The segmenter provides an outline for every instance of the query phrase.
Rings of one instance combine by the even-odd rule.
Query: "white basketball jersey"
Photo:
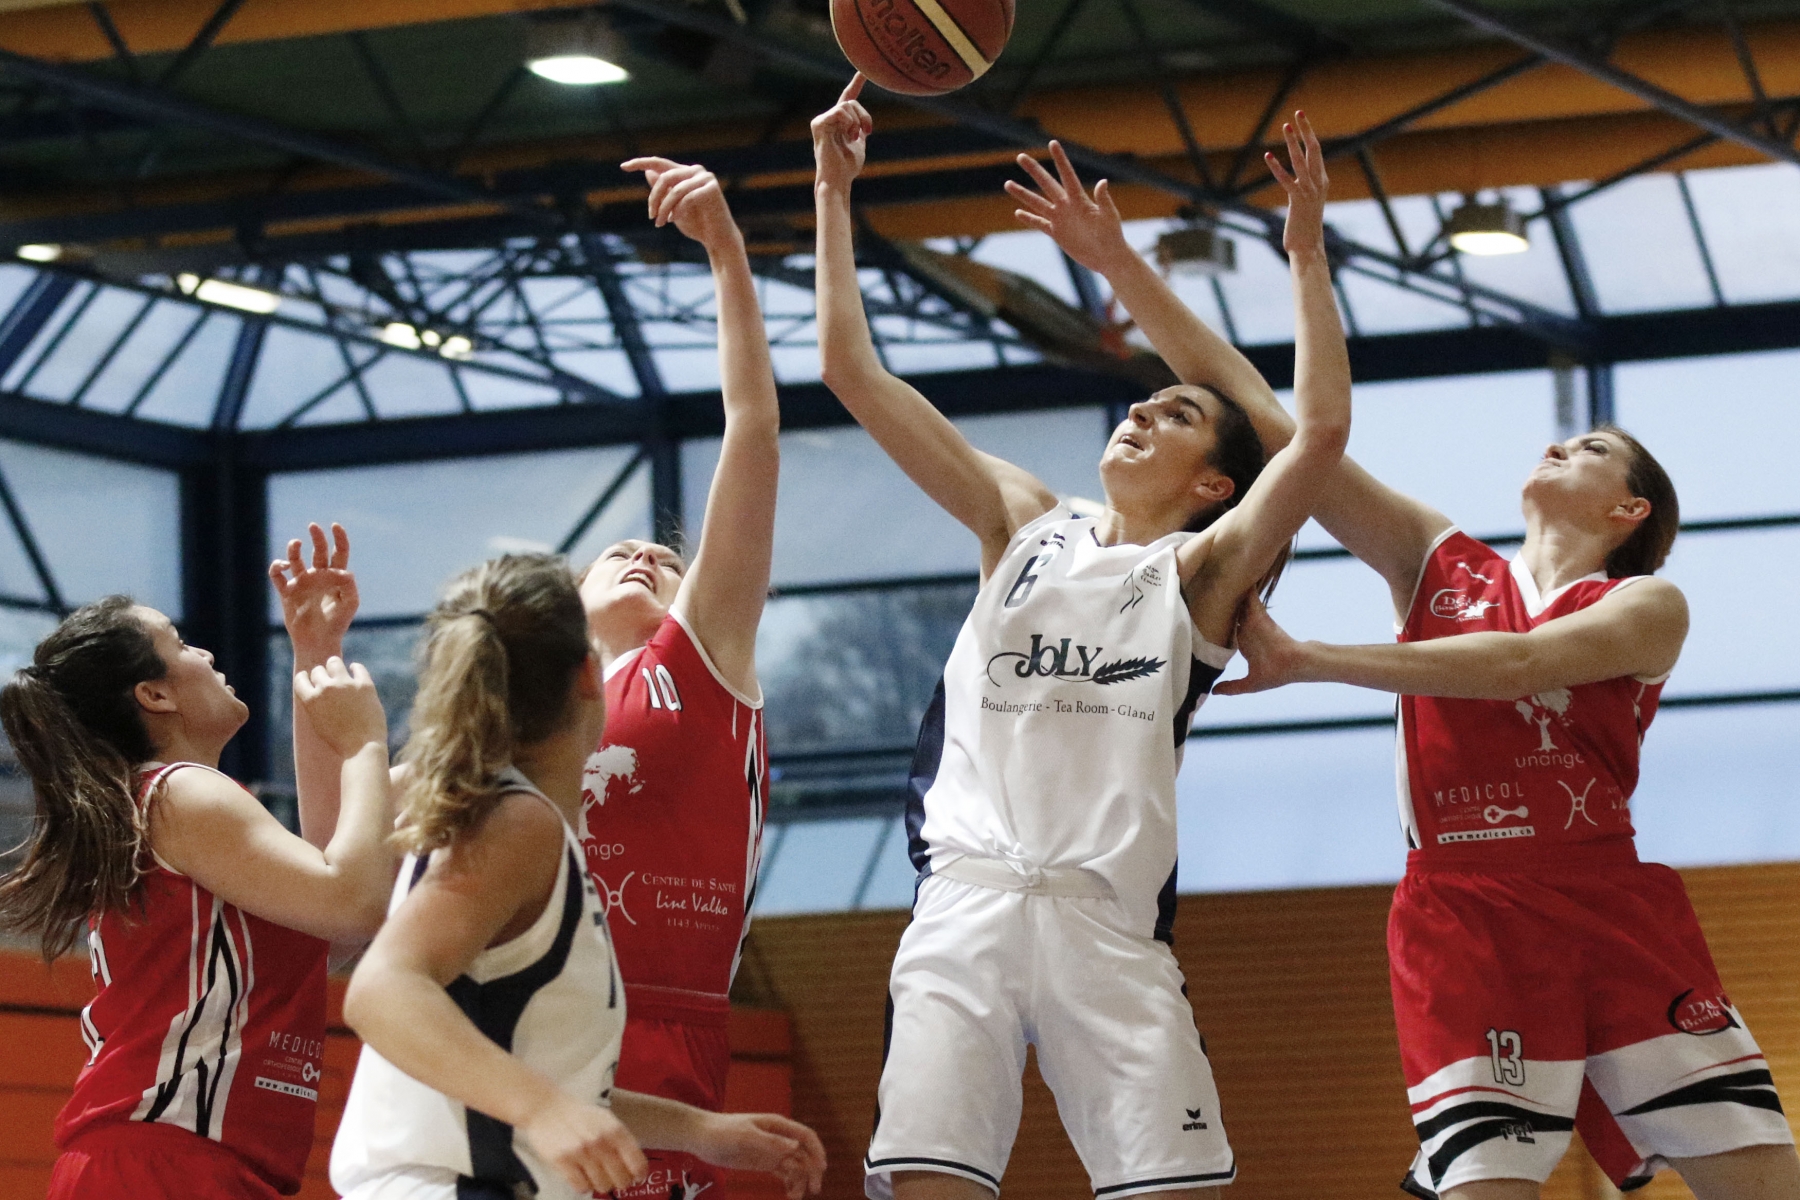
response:
[[[519,937],[485,950],[445,989],[463,1012],[489,1038],[579,1098],[602,1104],[609,1102],[625,1024],[625,996],[602,909],[577,839],[564,823],[565,845],[551,898],[536,921]],[[509,1125],[474,1111],[410,1077],[364,1045],[330,1158],[331,1184],[340,1194],[389,1175],[480,1181],[508,1194],[520,1183],[545,1200],[571,1200],[579,1196],[555,1169],[541,1162]],[[403,860],[389,908],[390,917],[424,874],[430,860],[410,854]],[[553,803],[510,767],[501,777],[506,792],[527,792]]]
[[[1192,715],[1232,653],[1206,643],[1195,630],[1180,585],[1175,551],[1191,534],[1174,533],[1148,545],[1100,545],[1096,521],[1057,509],[1022,528],[981,590],[959,634],[920,736],[909,797],[913,861],[924,875],[963,856],[1002,860],[1023,871],[1080,869],[1101,877],[1122,902],[1131,928],[1167,940],[1173,918],[1176,853],[1176,777]]]

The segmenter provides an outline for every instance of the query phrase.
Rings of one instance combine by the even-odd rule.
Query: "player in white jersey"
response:
[[[625,998],[602,908],[573,829],[580,816],[582,765],[605,725],[605,692],[576,585],[564,559],[522,554],[489,561],[454,580],[429,619],[426,655],[404,763],[401,839],[413,850],[401,868],[388,919],[351,979],[344,1017],[366,1042],[330,1163],[333,1186],[351,1200],[501,1200],[522,1194],[564,1200],[630,1187],[646,1174],[643,1146],[684,1151],[718,1164],[776,1173],[793,1200],[821,1186],[825,1156],[816,1136],[793,1120],[769,1114],[725,1115],[612,1087],[625,1026]]]
[[[1187,1195],[1235,1176],[1208,1064],[1169,943],[1173,912],[1176,773],[1192,710],[1225,663],[1237,608],[1271,576],[1345,447],[1350,421],[1350,371],[1323,241],[1323,156],[1303,115],[1285,130],[1294,174],[1268,161],[1290,198],[1285,243],[1295,272],[1297,433],[1267,464],[1255,424],[1231,398],[1233,376],[1192,370],[1205,330],[1127,243],[1103,181],[1090,196],[1055,142],[1056,176],[1020,155],[1040,191],[1011,187],[1021,218],[1112,281],[1115,291],[1184,382],[1132,407],[1100,459],[1108,507],[1098,518],[1073,515],[1025,470],[977,451],[919,392],[886,372],[874,351],[856,281],[849,196],[873,123],[856,99],[861,77],[815,123],[820,338],[825,382],[909,476],[980,538],[983,583],[920,735],[910,825],[921,882],[890,980],[891,1029],[865,1186],[871,1198],[975,1198],[997,1191],[1018,1125],[1026,1044],[1036,1044],[1039,1064],[1098,1197]]]

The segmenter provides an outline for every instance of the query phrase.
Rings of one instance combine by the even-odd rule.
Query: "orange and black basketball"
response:
[[[984,74],[1001,53],[1011,33],[1014,17],[1014,0],[831,0],[831,17],[836,38],[850,62],[872,82],[888,91],[913,95],[937,95],[956,90]]]

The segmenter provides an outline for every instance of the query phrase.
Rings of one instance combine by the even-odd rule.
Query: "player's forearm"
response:
[[[555,1083],[507,1052],[481,1033],[433,978],[371,954],[354,971],[344,1001],[344,1019],[363,1041],[407,1075],[463,1105],[517,1128],[559,1094]]]
[[[822,377],[852,413],[864,389],[857,385],[886,372],[876,354],[857,277],[848,184],[838,185],[822,183],[815,184],[816,234],[816,297]]]
[[[661,1097],[616,1088],[611,1094],[610,1105],[613,1113],[628,1127],[642,1148],[697,1153],[703,1141],[704,1125],[709,1114],[693,1106]]]
[[[322,853],[329,867],[336,909],[343,924],[342,938],[371,936],[381,926],[392,885],[396,853],[390,842],[394,814],[386,744],[371,743],[338,764],[341,800],[334,830]]]
[[[1192,312],[1142,256],[1128,246],[1108,260],[1104,273],[1115,294],[1156,351],[1183,382],[1215,387],[1245,407],[1254,422],[1267,454],[1272,455],[1292,435],[1293,421],[1277,402],[1266,381],[1245,356]]]
[[[1349,435],[1351,416],[1351,380],[1347,347],[1333,289],[1329,264],[1322,246],[1293,254],[1291,260],[1296,313],[1295,378],[1296,438],[1318,443],[1334,459],[1340,457]]]
[[[727,427],[756,423],[772,434],[779,424],[779,412],[765,325],[756,293],[756,287],[740,233],[733,226],[728,241],[707,248],[715,284],[722,393]]]
[[[314,731],[304,708],[296,702],[293,706],[292,738],[295,767],[296,803],[301,836],[312,845],[322,849],[329,843],[337,826],[340,804],[340,758]],[[303,668],[296,658],[296,673]]]
[[[1511,700],[1572,682],[1558,677],[1526,634],[1482,632],[1425,641],[1393,644],[1344,645],[1316,642],[1298,643],[1295,682],[1337,682],[1391,693],[1469,699]]]

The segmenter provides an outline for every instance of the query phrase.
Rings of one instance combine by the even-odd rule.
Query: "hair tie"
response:
[[[493,628],[496,634],[500,634],[500,625],[494,614],[485,608],[478,607],[465,611],[465,615],[473,615],[483,620]]]

